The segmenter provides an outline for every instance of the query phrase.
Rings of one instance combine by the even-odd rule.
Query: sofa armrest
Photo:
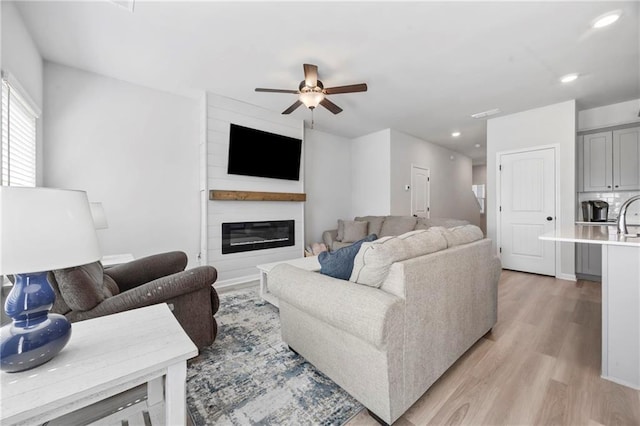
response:
[[[164,303],[170,300],[192,292],[199,291],[208,287],[211,288],[217,277],[217,270],[210,266],[202,266],[157,279],[109,298],[105,300],[89,311],[74,311],[70,319],[74,321],[93,318],[160,303]]]
[[[186,267],[187,263],[187,257],[185,253],[180,251],[173,251],[149,256],[141,258],[105,269],[104,273],[112,278],[117,284],[121,292],[127,291],[142,284],[183,271]]]
[[[333,251],[333,243],[338,240],[337,239],[337,229],[335,230],[328,230],[323,232],[322,237],[323,241],[327,247],[328,251]]]
[[[362,339],[380,348],[386,347],[388,336],[392,333],[402,333],[404,300],[378,289],[330,277],[319,273],[303,270],[287,264],[280,264],[273,268],[268,275],[269,289],[280,301],[288,304],[314,317]]]

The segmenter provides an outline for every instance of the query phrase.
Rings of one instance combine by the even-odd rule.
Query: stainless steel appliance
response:
[[[590,202],[591,201],[582,201],[581,206],[582,204],[582,217],[584,222],[590,222],[592,217],[592,206]]]
[[[591,200],[587,201],[582,201],[582,214],[584,222],[606,222],[608,219],[608,211],[609,205],[607,202],[600,200]]]
[[[608,219],[608,211],[609,205],[607,202],[599,200],[591,200],[590,203],[592,207],[591,217],[590,221],[595,222],[606,222]]]

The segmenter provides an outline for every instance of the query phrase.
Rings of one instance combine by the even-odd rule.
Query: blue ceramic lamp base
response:
[[[13,323],[5,326],[0,330],[0,370],[7,372],[16,372],[26,370],[43,364],[51,359],[62,350],[69,340],[71,335],[71,324],[63,315],[48,313],[55,300],[55,295],[48,281],[46,272],[17,274],[15,283],[5,303],[5,311],[13,319]]]

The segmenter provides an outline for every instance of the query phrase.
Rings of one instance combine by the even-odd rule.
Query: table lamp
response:
[[[0,190],[0,275],[15,275],[15,283],[5,302],[5,311],[13,321],[0,330],[0,370],[7,372],[15,372],[30,369],[48,361],[64,348],[71,335],[71,324],[63,315],[48,313],[56,297],[47,278],[48,271],[86,264],[100,259],[101,255],[86,192],[45,188],[10,187],[2,186]]]
[[[101,202],[90,202],[91,214],[94,222],[94,226],[96,230],[107,229],[108,225],[104,208]]]

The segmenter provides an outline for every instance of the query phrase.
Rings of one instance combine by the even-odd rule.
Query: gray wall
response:
[[[322,232],[329,229],[337,229],[337,219],[351,219],[351,140],[349,139],[307,128],[305,132],[305,191],[307,195],[307,201],[305,205],[305,237],[307,245],[321,241]]]
[[[574,226],[576,188],[575,179],[576,155],[576,107],[575,100],[564,102],[488,120],[487,127],[487,235],[493,240],[495,249],[498,222],[496,205],[497,183],[497,154],[501,152],[557,144],[560,149],[558,156],[560,174],[558,178],[560,188],[559,201],[560,219],[558,224],[561,228]],[[558,243],[556,249],[560,256],[556,263],[556,277],[575,281],[575,252],[573,243]]]
[[[104,254],[130,253],[137,257],[170,250],[181,250],[187,253],[191,266],[196,266],[200,240],[199,161],[199,110],[197,101],[52,63],[45,62],[44,109],[45,113],[44,182],[45,186],[86,190],[90,201],[102,202],[110,228],[97,231]]]
[[[380,215],[386,215],[391,214],[390,197],[391,172],[390,163],[390,128],[356,138],[351,141],[351,216]]]
[[[390,158],[391,172],[391,185],[390,189],[391,203],[391,215],[411,215],[411,191],[405,191],[404,187],[411,184],[411,164],[429,168],[430,178],[430,216],[456,218],[468,220],[472,223],[479,225],[479,210],[471,189],[472,181],[472,164],[471,159],[461,154],[395,130],[391,130],[391,154]]]
[[[0,66],[4,71],[8,71],[19,83],[37,109],[42,110],[43,106],[43,61],[36,46],[24,24],[21,17],[14,4],[0,0],[1,22],[1,45]],[[36,181],[37,185],[42,185],[43,177],[42,169],[43,165],[42,157],[43,141],[43,124],[44,114],[41,114],[36,124],[37,128],[36,145]]]
[[[472,185],[478,185],[485,184],[485,198],[487,189],[486,184],[486,165],[474,165],[472,168]],[[480,227],[486,236],[487,229],[486,210],[486,206],[485,205],[485,213],[480,214]],[[486,198],[485,203],[486,205]]]

